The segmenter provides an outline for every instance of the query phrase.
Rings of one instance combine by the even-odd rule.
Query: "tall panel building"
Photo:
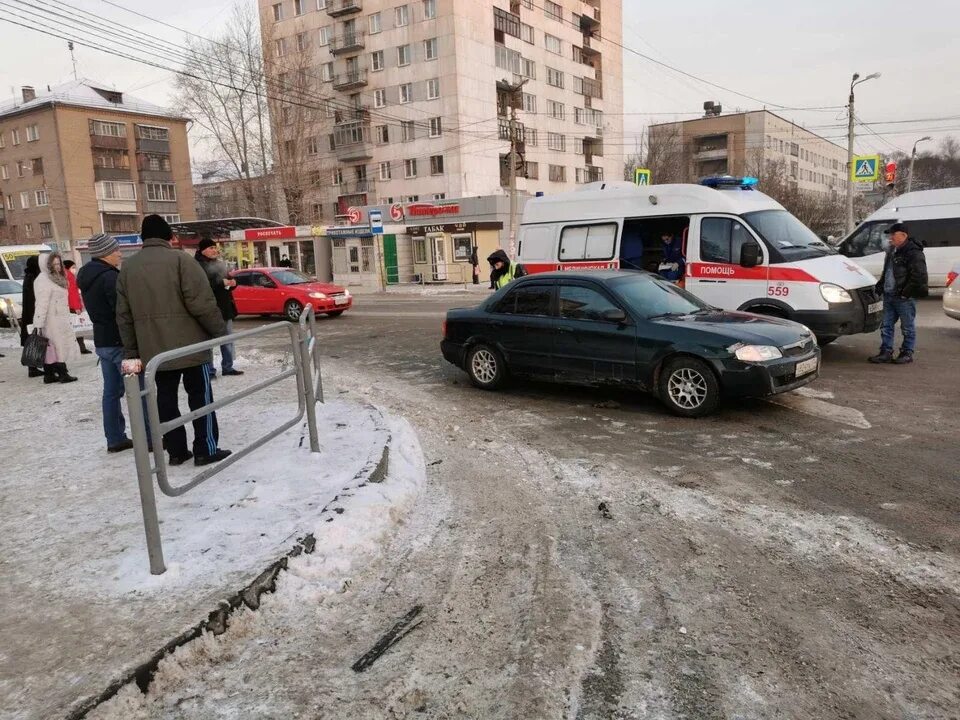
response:
[[[622,177],[622,103],[621,0],[269,0],[259,0],[278,172],[294,221],[334,223],[352,206],[400,202],[426,202],[503,193],[509,184],[510,112],[516,110],[517,186],[522,193],[571,191],[579,183]]]

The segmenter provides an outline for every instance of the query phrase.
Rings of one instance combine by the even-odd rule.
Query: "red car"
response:
[[[282,315],[289,320],[297,322],[306,304],[312,304],[316,313],[336,317],[352,306],[353,299],[349,291],[342,287],[328,283],[319,282],[297,270],[281,268],[254,268],[234,271],[229,275],[238,282],[233,295],[239,315]]]

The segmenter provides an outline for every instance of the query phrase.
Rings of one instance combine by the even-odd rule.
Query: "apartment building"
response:
[[[509,184],[510,110],[516,108],[517,186],[522,193],[557,192],[622,173],[622,91],[621,0],[260,0],[265,59],[270,79],[271,119],[281,164],[303,164],[302,173],[277,172],[288,193],[304,210],[302,221],[333,223],[345,218],[348,208],[376,204],[427,202],[504,193]],[[524,82],[519,93],[507,90]]]
[[[730,114],[713,114],[689,121],[657,124],[649,127],[649,143],[666,157],[672,147],[686,181],[695,181],[705,176],[726,174],[763,176],[780,170],[800,190],[832,196],[845,192],[847,153],[846,149],[774,113],[765,110]]]
[[[0,106],[0,193],[4,202],[0,218],[0,243],[53,242],[62,250],[70,250],[75,242],[98,232],[121,234],[138,233],[143,215],[157,213],[174,222],[195,219],[186,126],[187,120],[166,109],[126,95],[102,83],[81,79],[39,92],[24,86],[17,101]]]
[[[270,175],[250,178],[236,178],[203,182],[193,185],[196,208],[196,220],[250,217],[268,219],[276,218],[278,214],[275,199],[275,177]]]

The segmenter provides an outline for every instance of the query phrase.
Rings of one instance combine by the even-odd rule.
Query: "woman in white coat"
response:
[[[70,322],[70,312],[68,302],[68,283],[64,270],[61,256],[56,253],[41,254],[39,261],[41,271],[34,284],[36,304],[32,329],[38,329],[49,342],[44,365],[44,383],[67,383],[78,379],[69,375],[66,363],[77,359],[79,354],[75,334]]]

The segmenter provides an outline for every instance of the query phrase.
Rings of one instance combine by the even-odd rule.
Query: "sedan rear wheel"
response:
[[[476,387],[487,390],[493,390],[502,386],[506,377],[506,366],[501,354],[494,348],[484,344],[479,344],[470,349],[467,356],[466,369],[471,381]]]
[[[707,364],[695,358],[682,357],[669,362],[661,373],[659,383],[659,393],[662,400],[673,413],[685,417],[702,417],[714,411],[719,403],[719,384],[715,376]]]
[[[301,303],[295,300],[288,300],[284,306],[284,315],[289,321],[298,322],[304,308],[304,307]]]

